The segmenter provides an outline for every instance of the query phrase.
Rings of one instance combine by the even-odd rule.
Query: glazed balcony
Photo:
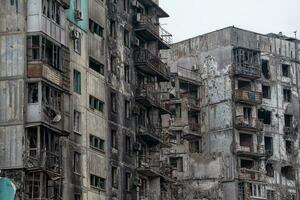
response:
[[[250,104],[254,105],[263,103],[262,102],[262,94],[259,92],[250,91],[238,89],[238,90],[235,91],[235,100],[238,102]]]
[[[145,176],[150,177],[161,177],[165,179],[165,180],[172,181],[172,177],[173,171],[172,166],[171,166],[167,163],[154,156],[148,155],[140,155],[138,158],[138,166],[137,171]]]
[[[261,122],[255,118],[247,119],[244,118],[244,116],[237,116],[235,120],[235,126],[237,129],[249,131],[257,131],[262,129],[263,127],[262,122]]]
[[[48,151],[42,150],[44,151],[38,151],[35,149],[30,149],[29,152],[27,162],[27,170],[31,170],[33,171],[38,170],[42,170],[57,176],[62,174],[62,170],[61,166],[62,166],[61,158],[57,152],[56,153]]]
[[[136,34],[137,34],[146,41],[153,41],[157,40],[159,44],[159,48],[162,49],[169,49],[172,42],[172,35],[160,26],[158,24],[155,24],[149,16],[138,13],[137,15],[136,13],[135,20],[136,24],[135,29]]]
[[[168,81],[170,78],[170,69],[167,65],[167,64],[161,61],[161,59],[157,56],[151,53],[149,50],[145,49],[136,49],[134,52],[134,63],[137,68],[143,72],[154,76],[157,76],[160,81]]]

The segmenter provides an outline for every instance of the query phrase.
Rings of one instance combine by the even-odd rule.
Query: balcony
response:
[[[184,93],[180,94],[180,99],[182,99],[185,103],[186,101],[186,104],[189,110],[196,111],[200,111],[200,99],[188,93]]]
[[[260,78],[261,74],[261,68],[260,70],[259,66],[254,66],[250,65],[243,63],[245,64],[235,65],[235,75],[236,75],[247,78],[253,78],[255,79]]]
[[[167,65],[166,63],[162,62],[160,58],[149,51],[145,49],[138,49],[134,51],[134,63],[137,68],[145,73],[155,76],[157,76],[160,81],[168,81],[170,78],[170,69]]]
[[[265,175],[261,172],[257,170],[244,168],[241,168],[239,171],[239,179],[243,180],[256,181],[263,181],[265,177]]]
[[[154,156],[148,155],[140,155],[138,159],[138,166],[137,170],[139,173],[149,177],[161,177],[168,181],[172,181],[173,168],[167,163]]]
[[[245,119],[244,116],[237,116],[235,120],[235,126],[237,129],[249,131],[257,131],[262,129],[263,127],[263,126],[262,122],[261,122],[255,118],[251,119]]]
[[[135,21],[136,22],[135,31],[140,37],[147,41],[153,41],[158,40],[160,49],[169,49],[172,42],[172,35],[157,24],[157,26],[154,22],[153,23],[151,18],[145,15],[141,15],[139,12],[138,14],[136,14],[134,22]]]
[[[137,131],[137,136],[145,142],[149,144],[156,145],[160,143],[162,143],[161,132],[161,128],[158,127],[152,124],[143,124],[139,123]]]
[[[259,92],[250,91],[238,89],[238,90],[235,91],[235,100],[238,102],[240,102],[249,104],[254,105],[263,103],[262,102],[262,94]]]
[[[284,137],[287,138],[295,138],[297,137],[298,129],[293,127],[289,127],[285,126],[283,129],[284,135],[285,133]]]
[[[55,176],[60,176],[62,173],[62,169],[61,167],[62,165],[60,157],[58,154],[59,153],[55,153],[48,151],[40,151],[40,152],[35,149],[34,149],[29,150],[29,151],[27,163],[27,170],[33,170],[31,171],[39,170],[43,170]]]
[[[238,156],[249,157],[256,159],[254,158],[260,158],[265,156],[265,154],[264,149],[262,145],[260,146],[253,146],[255,145],[247,146],[242,146],[238,144],[236,146],[236,152]]]

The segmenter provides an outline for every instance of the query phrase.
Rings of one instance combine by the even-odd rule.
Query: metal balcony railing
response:
[[[244,76],[247,77],[259,78],[261,75],[261,68],[257,65],[258,66],[254,65],[250,65],[247,63],[242,63],[238,64],[235,64],[235,74],[238,75]]]
[[[264,180],[265,176],[261,171],[253,169],[242,168],[238,171],[240,171],[239,176],[240,180],[241,179],[260,181]]]
[[[162,62],[160,58],[157,56],[153,54],[148,50],[144,49],[136,49],[134,52],[134,59],[135,65],[146,65],[152,69],[154,71],[164,76],[169,77],[170,75],[170,69],[167,65],[166,63]]]
[[[154,105],[158,105],[160,101],[160,97],[159,93],[155,90],[155,88],[154,84],[147,84],[142,86],[141,86],[136,89],[136,97],[140,98],[144,98],[151,102]]]
[[[245,119],[244,116],[236,116],[235,123],[236,128],[253,129],[257,129],[259,130],[263,128],[263,126],[262,122],[261,122],[255,118]]]
[[[254,104],[261,104],[262,102],[262,94],[259,92],[250,91],[239,89],[235,91],[235,97],[236,101],[238,101]]]

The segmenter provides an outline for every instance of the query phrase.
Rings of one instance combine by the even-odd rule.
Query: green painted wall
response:
[[[66,11],[67,15],[67,19],[81,29],[87,32],[89,27],[88,10],[88,0],[81,0],[81,10],[83,18],[83,20],[76,20],[75,17],[75,1],[77,0],[70,0],[70,8]]]

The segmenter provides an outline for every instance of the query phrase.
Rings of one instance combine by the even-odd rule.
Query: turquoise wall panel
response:
[[[76,20],[75,15],[75,1],[77,0],[70,0],[70,8],[66,11],[67,15],[67,19],[78,27],[82,30],[87,32],[89,27],[88,10],[88,0],[81,0],[81,10],[83,18],[83,20]]]

